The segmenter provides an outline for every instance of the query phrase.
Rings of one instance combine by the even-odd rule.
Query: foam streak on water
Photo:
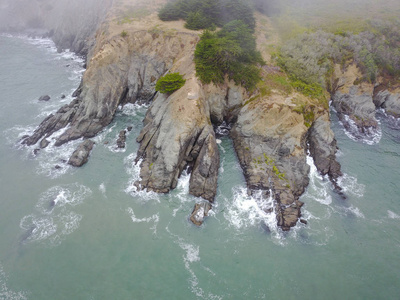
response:
[[[159,220],[159,215],[158,213],[146,218],[137,218],[132,208],[130,206],[126,211],[130,216],[133,222],[136,223],[147,223],[154,222],[154,225],[149,229],[153,230],[153,234],[157,234],[157,227]]]
[[[199,286],[200,284],[198,277],[193,269],[192,265],[196,263],[201,263],[200,254],[200,247],[196,245],[188,243],[182,238],[171,232],[167,225],[166,230],[174,240],[174,241],[184,252],[182,258],[186,269],[190,275],[189,281],[191,290],[193,294],[202,299],[207,299],[218,300],[223,299],[223,297],[206,292]],[[203,266],[201,267],[212,275],[210,276],[215,276],[215,273],[208,268]]]
[[[91,193],[90,189],[77,183],[63,186],[56,186],[44,192],[37,203],[35,212],[22,218],[20,222],[20,227],[24,232],[22,240],[23,243],[33,242],[47,240],[51,246],[55,246],[61,243],[65,236],[70,234],[78,228],[83,216],[73,211],[72,208],[82,203]]]

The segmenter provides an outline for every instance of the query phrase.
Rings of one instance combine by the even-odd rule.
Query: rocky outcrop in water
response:
[[[165,25],[153,15],[139,21],[134,21],[127,27],[109,22],[97,29],[96,43],[89,47],[87,67],[80,86],[73,95],[75,99],[44,120],[30,137],[24,138],[23,143],[27,145],[44,144],[57,130],[66,129],[55,139],[55,147],[72,140],[93,137],[112,121],[119,106],[129,103],[151,103],[143,122],[144,126],[136,141],[140,143],[136,161],[140,164],[140,180],[134,184],[140,189],[162,193],[166,193],[177,186],[178,180],[184,170],[190,172],[189,193],[209,201],[196,205],[189,219],[196,225],[201,225],[208,213],[217,193],[217,183],[220,160],[214,127],[225,122],[227,132],[232,126],[231,137],[246,179],[249,194],[261,194],[260,205],[265,212],[276,214],[278,226],[287,231],[298,222],[303,204],[299,199],[308,184],[309,167],[306,162],[307,138],[310,144],[310,151],[320,172],[329,175],[335,184],[341,168],[335,159],[336,143],[329,128],[329,118],[323,116],[327,108],[319,108],[309,99],[295,92],[290,95],[277,91],[271,91],[263,95],[255,90],[253,94],[227,80],[221,85],[203,85],[197,80],[193,59],[195,46],[199,39],[198,34],[187,30],[181,25]],[[182,88],[170,95],[158,94],[154,89],[157,79],[168,72],[180,72],[187,81]],[[87,139],[73,154],[69,163],[77,166],[86,162],[93,144]],[[298,107],[309,107],[317,117],[306,122],[306,117]],[[121,149],[125,145],[126,130],[120,132],[117,144]]]
[[[203,224],[204,220],[204,218],[208,216],[208,214],[212,207],[210,203],[208,202],[205,202],[201,203],[196,203],[194,208],[190,217],[190,221],[194,224],[198,226],[200,226]]]
[[[38,100],[41,101],[48,101],[52,98],[48,95],[42,95],[44,96],[40,96]]]
[[[306,162],[305,144],[307,129],[302,116],[292,111],[289,106],[276,104],[271,98],[260,98],[243,107],[239,114],[237,122],[234,126],[231,133],[236,151],[245,176],[249,193],[254,193],[261,190],[265,202],[271,195],[275,201],[275,207],[265,208],[275,210],[278,225],[284,230],[288,230],[295,225],[301,215],[300,209],[303,204],[299,199],[308,184],[309,167]]]
[[[95,143],[93,141],[89,140],[85,140],[85,141],[81,143],[73,153],[70,158],[68,162],[68,164],[76,167],[80,167],[86,163],[87,163],[89,155]]]
[[[381,108],[384,109],[387,114],[392,116],[396,118],[400,118],[400,90],[395,90],[391,91],[384,85],[386,84],[378,84],[375,88],[374,92],[373,101],[377,109]]]

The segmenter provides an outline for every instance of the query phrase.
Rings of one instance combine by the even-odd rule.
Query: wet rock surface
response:
[[[190,221],[194,224],[198,226],[200,226],[203,224],[205,217],[207,217],[209,212],[212,208],[212,205],[208,202],[205,202],[201,203],[196,203],[190,217]]]
[[[85,140],[85,141],[81,143],[73,153],[70,158],[68,162],[68,164],[76,167],[80,167],[87,163],[89,155],[95,143],[93,141],[89,140]]]
[[[125,148],[126,136],[126,130],[122,130],[121,132],[120,130],[119,136],[116,143],[117,143],[117,147],[120,148]]]

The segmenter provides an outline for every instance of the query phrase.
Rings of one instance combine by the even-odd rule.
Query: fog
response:
[[[26,0],[0,0],[0,30],[22,30],[28,28],[34,28],[55,29],[62,24],[68,25],[73,27],[78,26],[87,19],[97,18],[104,14],[104,10],[109,6],[112,0]]]

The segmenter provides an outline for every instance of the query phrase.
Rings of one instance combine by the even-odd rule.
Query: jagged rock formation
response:
[[[307,141],[319,171],[323,174],[328,174],[335,184],[341,168],[335,159],[336,143],[330,130],[327,108],[295,92],[289,95],[275,90],[263,95],[256,90],[252,95],[243,88],[227,80],[218,86],[201,84],[195,75],[193,57],[195,46],[199,39],[198,34],[183,28],[181,21],[166,25],[157,19],[156,13],[139,20],[133,21],[128,25],[115,25],[111,18],[97,29],[93,46],[89,47],[87,67],[80,86],[74,94],[75,99],[44,120],[30,137],[23,139],[25,145],[34,145],[40,141],[40,146],[47,147],[48,137],[63,128],[68,127],[56,140],[55,145],[59,146],[71,140],[93,137],[112,121],[118,106],[131,102],[152,102],[144,120],[144,126],[137,140],[141,145],[136,156],[141,168],[139,181],[135,183],[138,188],[162,193],[166,193],[177,186],[178,178],[186,167],[191,172],[189,192],[193,195],[208,200],[205,204],[195,206],[190,219],[198,226],[202,223],[216,196],[220,157],[213,126],[224,122],[233,124],[231,136],[246,179],[249,194],[261,193],[265,201],[270,195],[274,200],[274,206],[265,210],[276,213],[278,225],[284,230],[288,230],[297,223],[301,215],[300,209],[303,204],[299,199],[308,184],[309,167],[306,162]],[[157,79],[167,72],[180,72],[187,81],[182,88],[170,95],[156,94],[154,89]],[[300,105],[310,108],[315,119],[305,121],[306,116],[295,109]],[[80,158],[83,146],[92,143],[88,140],[75,151]],[[119,145],[123,144],[124,130]]]
[[[219,163],[219,154],[213,129],[209,118],[210,110],[194,74],[194,65],[191,57],[185,57],[178,63],[179,67],[176,71],[186,70],[186,82],[185,86],[168,97],[162,94],[158,95],[148,110],[144,123],[144,127],[137,140],[141,144],[138,153],[137,159],[143,158],[141,165],[141,181],[137,184],[142,188],[153,191],[165,193],[176,187],[178,179],[183,170],[188,166],[192,168],[190,183],[190,193],[213,202],[216,192]]]
[[[333,76],[336,83],[336,87],[332,95],[332,106],[336,109],[339,118],[347,130],[351,130],[351,123],[354,123],[357,128],[357,132],[354,132],[355,136],[360,137],[373,134],[376,130],[378,124],[375,115],[375,106],[373,103],[373,84],[363,83],[354,84],[362,78],[362,74],[358,68],[354,65],[352,65],[343,70],[337,65]]]
[[[352,130],[351,122],[357,127],[357,132],[352,132],[357,137],[367,137],[375,134],[378,124],[375,114],[377,109],[384,109],[387,114],[397,118],[400,118],[400,90],[398,85],[392,83],[384,78],[378,78],[375,84],[360,81],[362,75],[361,71],[354,65],[351,65],[344,70],[336,66],[334,74],[335,88],[332,94],[332,105],[336,110],[341,121],[347,130]]]
[[[316,119],[309,131],[309,136],[308,138],[310,155],[313,157],[315,165],[320,173],[323,175],[328,175],[330,179],[333,183],[337,191],[340,192],[341,190],[340,186],[338,186],[337,181],[338,178],[343,175],[341,171],[341,166],[336,160],[336,154],[337,148],[336,143],[336,139],[334,138],[334,134],[330,127],[329,114],[325,114]]]
[[[392,88],[387,87],[387,84],[383,83],[376,85],[374,90],[373,101],[377,109],[381,108],[384,109],[387,114],[392,116],[396,118],[400,118],[400,91],[398,87]]]
[[[249,192],[252,193],[258,190],[262,190],[265,198],[271,195],[276,201],[275,211],[278,224],[283,230],[287,230],[296,224],[300,215],[300,209],[303,203],[298,200],[303,193],[308,183],[309,168],[306,162],[306,138],[307,128],[301,115],[293,112],[288,105],[274,103],[272,98],[261,98],[244,106],[239,114],[237,122],[233,128],[232,135],[234,146],[245,175]]]

